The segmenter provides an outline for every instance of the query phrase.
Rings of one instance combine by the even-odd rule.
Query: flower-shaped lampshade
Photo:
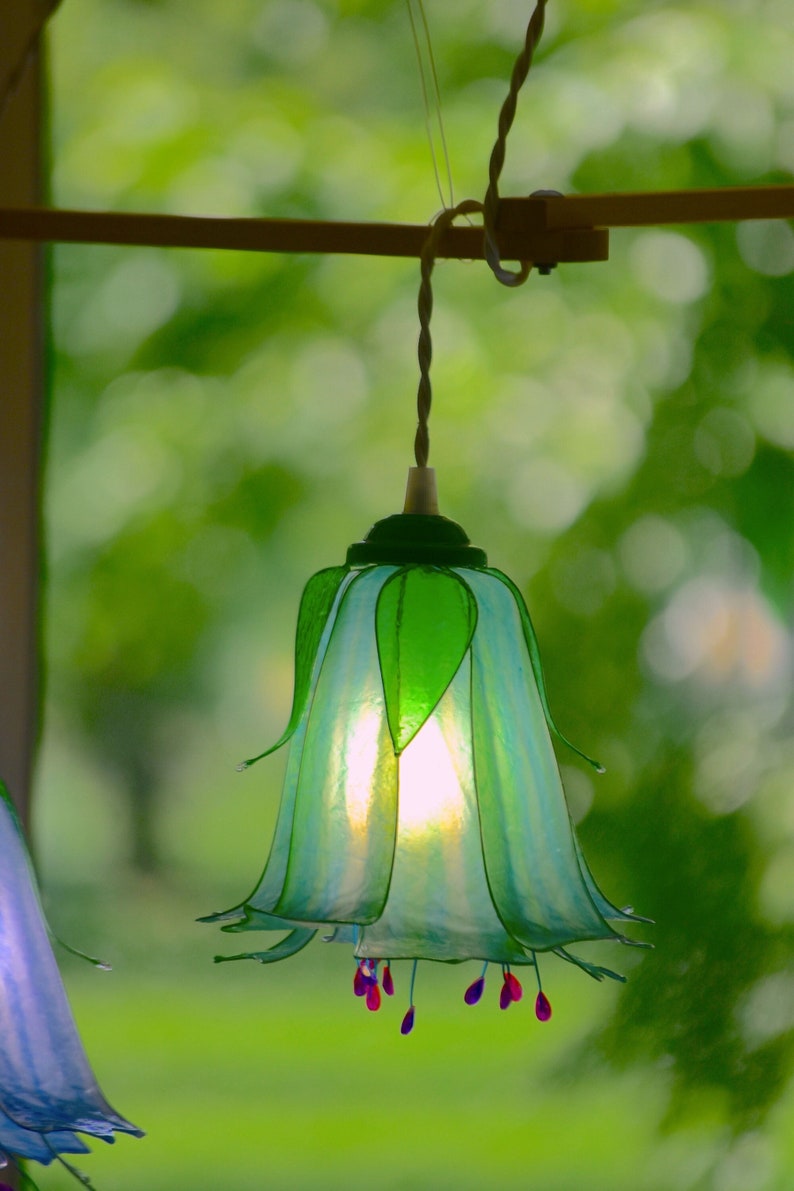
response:
[[[332,927],[332,939],[352,942],[356,963],[354,990],[374,1009],[393,987],[391,960],[414,960],[405,1033],[414,1025],[413,986],[417,960],[482,961],[482,975],[465,990],[468,1004],[480,1000],[487,964],[501,965],[503,1008],[522,996],[513,966],[532,965],[538,978],[536,1013],[544,1021],[552,1011],[539,983],[538,954],[551,951],[598,978],[622,976],[572,955],[567,945],[585,940],[631,941],[609,924],[637,920],[630,911],[617,909],[600,892],[584,860],[571,822],[549,733],[550,717],[533,627],[519,590],[472,545],[459,525],[437,515],[401,514],[380,522],[348,552],[347,564],[315,574],[304,591],[298,623],[294,704],[288,728],[268,753],[292,740],[274,842],[259,885],[243,904],[206,920],[225,922],[224,930],[291,930],[289,935],[269,950],[233,957],[269,962],[296,953],[321,928]]]
[[[114,1111],[102,1095],[83,1050],[49,940],[22,831],[8,793],[0,781],[0,1168],[27,1158],[47,1165],[61,1155],[85,1152],[90,1148],[76,1134],[84,1132],[111,1142],[115,1131],[141,1136],[141,1131]]]

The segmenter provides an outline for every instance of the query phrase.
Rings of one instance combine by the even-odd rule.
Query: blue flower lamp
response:
[[[549,711],[535,632],[521,594],[508,577],[491,566],[458,524],[438,515],[432,468],[411,468],[405,512],[378,522],[363,541],[350,546],[345,565],[322,570],[306,584],[298,618],[294,701],[288,727],[277,742],[243,769],[290,741],[290,753],[274,841],[260,882],[244,903],[202,921],[221,922],[225,931],[290,931],[270,949],[216,960],[249,958],[265,964],[295,954],[323,929],[327,939],[351,944],[355,958],[354,991],[374,1011],[394,989],[391,961],[413,961],[403,1034],[415,1024],[414,985],[418,960],[480,961],[482,972],[463,992],[468,1005],[480,1001],[489,964],[501,970],[500,1006],[505,1009],[523,995],[513,968],[531,966],[537,981],[536,1016],[545,1022],[552,1008],[541,986],[539,956],[551,952],[598,979],[624,977],[569,952],[569,944],[607,939],[630,945],[620,925],[645,920],[611,904],[597,886],[575,837],[549,732],[563,739]]]
[[[5,785],[0,784],[0,1169],[31,1159],[46,1165],[57,1159],[75,1173],[61,1155],[87,1152],[89,1148],[77,1134],[89,1134],[112,1143],[116,1131],[142,1136],[141,1131],[113,1110],[101,1093],[84,1052],[51,947],[22,830]]]

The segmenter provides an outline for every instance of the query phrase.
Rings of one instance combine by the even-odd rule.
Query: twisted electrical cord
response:
[[[485,258],[493,273],[502,284],[513,287],[523,284],[531,272],[532,262],[521,262],[517,273],[505,269],[501,263],[495,228],[499,200],[498,183],[505,158],[507,137],[515,118],[518,94],[526,79],[538,44],[542,34],[547,0],[536,0],[536,5],[528,24],[524,46],[513,67],[508,93],[498,117],[498,132],[489,163],[489,184],[483,201],[465,200],[441,212],[432,223],[420,257],[421,278],[417,304],[420,327],[418,346],[418,358],[420,374],[417,396],[418,422],[414,445],[416,467],[427,467],[429,455],[429,433],[428,424],[432,401],[430,370],[432,359],[432,343],[430,324],[433,307],[432,274],[441,237],[458,216],[479,212],[483,214]]]
[[[531,262],[522,262],[518,271],[513,272],[504,268],[501,263],[495,228],[499,199],[498,184],[505,159],[507,138],[516,114],[518,94],[526,79],[533,60],[534,54],[543,32],[547,0],[538,0],[527,27],[524,47],[515,62],[510,81],[508,94],[499,113],[497,138],[492,151],[489,163],[489,183],[483,204],[485,256],[488,264],[497,279],[506,286],[513,287],[523,284],[529,275],[532,266]]]
[[[468,199],[459,203],[454,207],[444,209],[432,223],[420,256],[421,279],[417,304],[420,327],[418,346],[418,359],[420,371],[417,398],[418,424],[414,446],[417,467],[426,467],[429,455],[429,438],[428,423],[432,399],[430,372],[432,357],[432,341],[430,331],[430,323],[433,307],[432,274],[441,237],[458,216],[483,211],[483,204],[477,200]]]

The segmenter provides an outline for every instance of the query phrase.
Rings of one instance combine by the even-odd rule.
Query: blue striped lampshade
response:
[[[27,1158],[47,1165],[60,1155],[86,1152],[89,1148],[77,1134],[82,1132],[111,1142],[116,1131],[142,1136],[142,1132],[112,1109],[99,1089],[80,1040],[51,947],[21,827],[5,787],[0,782],[0,1040],[0,1168]]]

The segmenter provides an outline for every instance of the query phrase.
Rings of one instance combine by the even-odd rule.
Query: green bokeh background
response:
[[[626,989],[598,985],[553,960],[543,970],[555,1017],[542,1027],[525,1003],[500,1014],[492,987],[476,1011],[461,1003],[473,969],[421,968],[415,1034],[399,1037],[408,974],[397,968],[397,1002],[372,1015],[350,996],[351,958],[320,943],[275,969],[211,963],[230,941],[194,918],[243,898],[261,870],[277,808],[283,758],[238,775],[234,766],[278,736],[289,712],[294,619],[303,582],[400,505],[414,425],[417,262],[72,246],[52,250],[53,371],[46,499],[46,711],[36,793],[34,841],[55,930],[115,963],[109,976],[64,959],[65,978],[88,1049],[108,1097],[149,1134],[96,1150],[82,1165],[105,1191],[406,1188],[469,1191],[509,1185],[547,1191],[778,1191],[794,1186],[793,1091],[794,752],[791,703],[794,540],[794,233],[786,222],[614,231],[609,264],[569,265],[508,292],[480,264],[439,263],[435,277],[432,449],[444,509],[525,591],[542,646],[552,704],[562,730],[608,767],[602,779],[561,751],[569,798],[590,864],[608,896],[656,919],[653,954],[589,953],[629,972]],[[396,0],[66,0],[51,25],[53,201],[67,207],[425,222],[438,208],[408,14]],[[502,193],[682,188],[790,181],[794,158],[794,37],[789,0],[555,0],[509,143]],[[514,0],[427,0],[456,196],[482,197],[497,114],[531,8]],[[42,1191],[71,1185],[55,1169],[41,1174]]]

